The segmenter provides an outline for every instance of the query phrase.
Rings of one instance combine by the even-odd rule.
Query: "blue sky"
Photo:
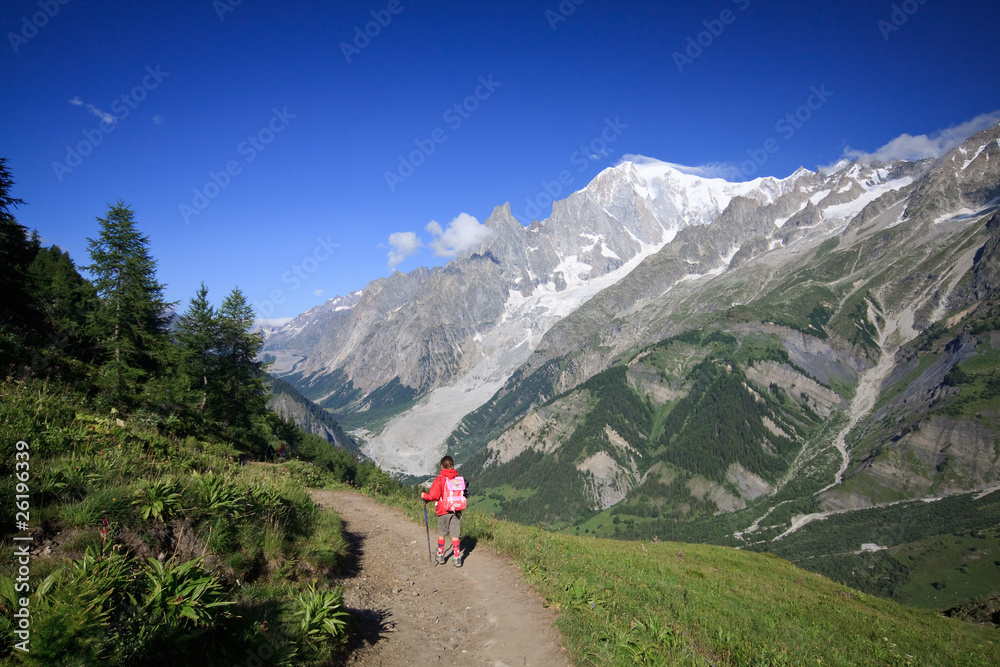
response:
[[[0,8],[0,83],[0,149],[16,181],[14,195],[28,202],[17,213],[20,222],[71,253],[78,265],[87,265],[86,238],[98,235],[97,219],[119,198],[131,205],[159,263],[158,276],[183,309],[203,280],[216,304],[236,285],[256,304],[259,316],[288,317],[395,271],[442,263],[481,234],[480,223],[506,201],[523,223],[548,216],[552,191],[561,199],[628,155],[643,155],[739,180],[832,164],[845,155],[920,156],[943,151],[960,137],[1000,117],[1000,58],[995,58],[1000,2],[764,2],[757,0],[694,2],[620,2],[585,0],[474,3],[389,0],[322,2],[243,0],[154,0],[139,3],[72,0],[6,0]]]

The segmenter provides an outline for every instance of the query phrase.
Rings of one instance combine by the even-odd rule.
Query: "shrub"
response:
[[[317,590],[314,584],[307,589],[296,597],[294,607],[291,615],[296,629],[318,659],[322,659],[333,649],[346,643],[350,614],[343,608],[342,591],[340,587],[330,590]]]
[[[133,502],[138,508],[143,519],[150,519],[163,520],[181,508],[181,497],[176,483],[171,477],[165,477],[151,482],[147,480],[140,481],[137,492],[138,496]]]

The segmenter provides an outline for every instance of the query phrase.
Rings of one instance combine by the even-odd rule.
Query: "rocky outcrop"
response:
[[[746,369],[747,379],[755,384],[763,390],[768,388],[772,383],[782,388],[795,400],[809,406],[812,411],[824,418],[828,418],[834,410],[846,407],[843,399],[834,391],[799,373],[787,365],[772,361],[764,361]]]
[[[821,509],[826,510],[869,508],[878,502],[949,495],[955,493],[990,487],[1000,482],[1000,454],[997,450],[995,431],[985,425],[938,416],[921,422],[919,428],[898,434],[886,444],[878,456],[865,461],[844,487],[830,490],[822,496]]]

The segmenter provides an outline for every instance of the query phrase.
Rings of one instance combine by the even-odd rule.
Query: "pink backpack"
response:
[[[444,480],[444,490],[442,496],[442,501],[447,512],[454,512],[466,509],[466,500],[465,495],[466,487],[464,478],[459,475],[453,478]]]

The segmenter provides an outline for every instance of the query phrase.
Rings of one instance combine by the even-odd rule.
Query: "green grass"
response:
[[[638,543],[554,534],[469,512],[463,528],[467,536],[488,543],[514,558],[531,584],[560,612],[558,626],[577,665],[620,665],[643,664],[674,665],[992,665],[1000,661],[1000,642],[994,629],[948,619],[927,610],[908,608],[891,601],[866,595],[796,567],[776,557],[720,547],[673,543]]]
[[[910,567],[910,579],[896,591],[895,599],[910,606],[933,609],[941,609],[959,605],[984,594],[1000,594],[1000,530],[995,530],[975,531],[962,535],[949,534],[928,538],[890,550],[890,554]]]
[[[538,489],[516,489],[508,483],[501,486],[490,489],[488,495],[474,494],[468,498],[468,507],[486,513],[493,514],[503,509],[504,503],[516,499],[529,499],[537,493]]]
[[[150,664],[176,665],[244,663],[248,648],[270,645],[273,665],[321,665],[335,656],[347,634],[305,641],[294,620],[303,590],[343,569],[349,552],[339,516],[319,509],[308,497],[303,480],[331,481],[334,475],[324,467],[295,462],[283,465],[252,464],[242,468],[233,461],[237,450],[229,443],[190,437],[182,440],[166,437],[146,422],[124,415],[105,416],[88,408],[85,399],[62,386],[40,382],[0,382],[1,492],[13,497],[13,444],[22,439],[30,442],[31,529],[39,553],[31,558],[32,653],[13,651],[10,597],[18,563],[12,558],[0,563],[0,660],[21,664]],[[13,553],[13,516],[5,517],[0,546]],[[364,483],[378,486],[380,475],[367,470]]]
[[[659,440],[663,432],[664,424],[669,413],[672,408],[676,403],[676,401],[668,401],[662,405],[657,407],[652,419],[650,441],[655,442]]]

